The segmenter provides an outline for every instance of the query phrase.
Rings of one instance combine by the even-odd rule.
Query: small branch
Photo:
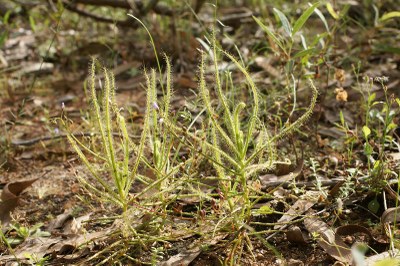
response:
[[[135,22],[130,20],[121,21],[123,20],[115,20],[102,17],[98,16],[88,12],[81,10],[70,4],[63,1],[65,8],[70,11],[74,12],[82,16],[87,17],[88,17],[97,21],[102,22],[108,23],[115,24],[118,26],[126,27],[137,28],[138,26],[139,25]]]
[[[128,20],[115,20],[108,18],[102,17],[85,11],[81,9],[76,6],[78,4],[96,6],[106,7],[119,8],[130,10],[134,12],[135,16],[139,17],[143,17],[151,11],[157,14],[167,16],[173,16],[185,14],[185,13],[190,14],[190,8],[185,8],[178,10],[171,9],[168,5],[158,0],[150,0],[146,7],[141,0],[62,0],[65,8],[82,16],[90,18],[100,22],[116,24],[118,26],[136,28],[140,25],[134,21]],[[198,13],[201,9],[205,1],[206,0],[197,0],[194,9],[195,13]],[[48,0],[54,2],[57,0]]]
[[[61,134],[54,135],[50,135],[24,140],[13,140],[12,139],[11,144],[17,146],[30,146],[43,141],[53,140],[62,139],[60,138],[65,138],[69,135],[66,133],[59,133]],[[95,135],[98,135],[100,133],[84,132],[82,133],[78,133],[72,134],[76,137],[91,137]],[[135,139],[140,139],[140,136],[133,135],[129,135],[130,138]],[[120,136],[122,135],[116,132],[113,132],[112,135],[115,136]]]
[[[131,5],[128,1],[124,0],[74,0],[66,3],[70,5],[81,4],[85,5],[100,6],[106,6],[110,7],[128,9],[132,9]],[[145,7],[142,1],[138,0],[133,0],[137,9],[141,13],[147,9],[147,8],[151,8],[152,11],[156,13],[161,15],[172,16],[173,14],[185,12],[187,10],[182,10],[177,12],[169,8],[166,4],[162,3],[157,3],[159,1],[151,0],[147,7]]]
[[[289,188],[295,183],[284,181],[285,182],[279,181],[272,181],[262,186],[261,191],[265,191],[269,188],[274,187],[281,186],[284,188]],[[339,182],[344,181],[344,179],[342,178],[334,178],[336,179],[326,180],[322,180],[321,182],[321,186],[326,186],[331,187],[335,185]],[[299,181],[295,182],[296,186],[301,187],[308,187],[306,188],[312,187],[316,187],[316,182],[314,181]]]

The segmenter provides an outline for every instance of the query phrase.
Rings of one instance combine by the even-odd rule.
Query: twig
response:
[[[11,144],[17,146],[30,146],[42,141],[54,140],[62,138],[65,138],[69,135],[66,133],[59,133],[61,134],[53,135],[48,135],[25,140],[13,140],[12,139]],[[83,133],[78,133],[72,134],[76,137],[90,137],[96,135],[100,134],[99,133],[89,132],[81,132]],[[130,138],[135,139],[140,139],[140,136],[134,135],[129,135]],[[112,132],[113,137],[114,136],[120,136],[120,134],[116,132]]]
[[[63,1],[65,8],[70,11],[74,12],[82,16],[84,16],[95,20],[101,22],[110,23],[114,24],[118,26],[126,27],[137,28],[138,26],[138,24],[132,21],[124,20],[115,20],[98,16],[88,12],[82,10],[77,8],[74,6],[69,4],[64,1]]]
[[[82,4],[86,5],[99,6],[106,6],[110,7],[128,9],[128,10],[132,8],[129,1],[123,0],[74,0],[69,2],[65,1],[62,1],[69,5]],[[168,16],[172,16],[173,14],[185,12],[185,10],[176,11],[170,8],[165,4],[153,0],[145,7],[142,1],[138,0],[134,0],[135,5],[139,12],[142,12],[146,10],[146,8],[151,8],[152,11],[158,14]]]
[[[261,187],[264,192],[267,188],[281,186],[284,188],[288,188],[294,184],[293,182],[271,181]],[[345,180],[342,178],[336,178],[334,179],[326,180],[322,180],[321,182],[321,186],[328,186],[330,187],[335,185],[339,182]],[[316,186],[316,182],[314,181],[296,181],[295,185],[301,187],[314,187]]]

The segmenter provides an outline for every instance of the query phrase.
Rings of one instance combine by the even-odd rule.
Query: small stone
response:
[[[289,266],[304,266],[304,263],[302,261],[294,259],[290,259],[288,260],[286,265]]]

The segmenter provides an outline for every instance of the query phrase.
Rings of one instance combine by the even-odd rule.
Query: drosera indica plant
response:
[[[103,98],[101,104],[98,98],[98,94],[96,91],[96,60],[93,59],[90,69],[89,89],[94,119],[100,138],[101,153],[93,151],[83,143],[72,133],[68,135],[68,139],[84,164],[98,183],[99,187],[82,177],[78,175],[78,179],[83,185],[100,198],[110,202],[121,208],[124,212],[127,211],[129,203],[129,191],[136,177],[138,168],[144,148],[148,130],[149,130],[151,105],[149,96],[146,105],[146,114],[144,119],[143,128],[139,144],[133,144],[129,136],[127,126],[124,118],[121,114],[116,104],[115,95],[115,84],[113,75],[105,68],[102,69],[104,78]],[[112,178],[112,182],[109,182],[89,159],[85,153],[89,153],[106,164]],[[134,151],[136,156],[132,167],[129,166],[130,160],[131,146],[135,146]],[[119,141],[115,139],[114,135],[115,121],[120,134]],[[62,119],[64,127],[68,130],[68,124]],[[122,154],[122,159],[118,155]],[[148,94],[152,93],[149,89]]]
[[[309,82],[312,93],[310,104],[302,115],[295,121],[284,124],[280,131],[274,135],[269,132],[267,123],[260,118],[260,94],[248,70],[234,56],[220,48],[217,43],[214,30],[212,36],[212,56],[208,59],[213,62],[214,88],[206,83],[205,69],[208,62],[204,52],[201,53],[201,62],[199,68],[199,89],[205,112],[206,119],[201,130],[194,129],[183,127],[170,114],[170,103],[172,92],[171,65],[166,57],[166,79],[160,78],[160,86],[162,90],[163,99],[157,99],[157,74],[155,70],[145,71],[147,95],[145,113],[139,142],[132,140],[129,134],[128,126],[116,101],[114,76],[106,68],[102,68],[101,96],[96,88],[97,74],[96,60],[93,60],[90,70],[89,87],[93,116],[99,136],[100,150],[94,151],[70,132],[68,139],[81,160],[85,164],[93,178],[88,178],[78,175],[78,179],[86,189],[103,201],[107,201],[122,211],[120,222],[123,239],[117,240],[108,250],[122,245],[126,250],[126,245],[139,246],[145,249],[157,242],[164,242],[177,237],[177,233],[171,233],[171,228],[177,227],[176,216],[170,209],[176,200],[189,197],[197,204],[198,212],[184,214],[198,222],[193,224],[184,223],[178,227],[182,231],[189,230],[202,232],[204,239],[213,238],[216,234],[227,233],[236,236],[227,260],[234,265],[246,244],[251,252],[252,246],[248,232],[256,233],[249,225],[252,215],[252,208],[259,200],[269,196],[251,185],[256,174],[273,168],[277,161],[276,145],[278,141],[297,130],[305,123],[312,113],[319,93],[310,78]],[[227,98],[226,95],[235,88],[233,83],[222,84],[220,74],[219,55],[228,59],[239,72],[243,75],[250,100],[244,102],[238,97]],[[215,170],[217,183],[213,188],[215,192],[207,193],[199,187],[204,186],[201,179],[203,168],[195,162],[196,158],[192,155],[182,159],[179,155],[181,148],[189,151],[188,155],[199,154],[211,164]],[[109,174],[109,178],[91,161],[92,157],[103,163]],[[114,253],[113,258],[120,256],[135,261],[130,255],[125,256]],[[65,130],[69,130],[68,120],[62,120]],[[137,184],[141,184],[140,191],[133,192]],[[162,76],[160,63],[158,75]],[[149,174],[144,169],[150,169],[153,174]],[[91,259],[98,259],[99,255],[95,255]],[[211,100],[211,93],[217,95]],[[107,263],[106,257],[101,263]]]
[[[169,231],[178,224],[182,234],[196,224],[180,223],[176,221],[176,215],[183,215],[177,210],[171,210],[178,199],[189,197],[200,199],[200,205],[204,198],[211,198],[200,191],[197,185],[198,181],[194,176],[198,175],[194,160],[197,148],[193,145],[184,147],[182,140],[184,135],[173,134],[163,121],[175,122],[176,118],[171,116],[170,105],[172,90],[171,63],[165,55],[165,80],[163,85],[156,80],[158,75],[154,69],[144,71],[147,92],[145,113],[139,139],[130,137],[129,126],[126,122],[120,109],[117,105],[114,75],[107,69],[99,66],[97,60],[93,59],[90,69],[88,87],[92,110],[91,115],[97,133],[93,136],[98,136],[97,147],[92,148],[93,142],[85,143],[70,131],[70,122],[66,118],[60,121],[67,132],[69,141],[81,160],[90,172],[91,178],[79,173],[77,178],[88,192],[96,196],[99,201],[110,203],[113,207],[110,219],[116,219],[117,230],[122,233],[123,238],[117,241],[107,248],[114,258],[122,256],[114,252],[118,247],[125,248],[127,244],[145,249],[159,241],[176,240],[177,234]],[[157,99],[157,90],[159,84],[163,90],[161,99]],[[91,257],[90,260],[98,260],[106,250]],[[182,148],[186,149],[187,154],[183,161],[180,154]],[[188,214],[192,218],[196,217],[198,213]],[[124,257],[125,259],[132,260],[132,256]],[[107,263],[106,258],[101,263]]]
[[[318,92],[311,79],[309,82],[312,93],[311,101],[304,114],[291,124],[287,123],[277,134],[273,135],[267,130],[268,126],[260,119],[259,104],[259,92],[249,72],[234,56],[218,47],[213,36],[212,52],[209,52],[213,66],[214,84],[213,88],[206,82],[205,71],[207,60],[205,52],[201,52],[201,62],[199,68],[199,87],[200,95],[205,107],[208,120],[208,135],[206,139],[201,139],[194,134],[177,126],[173,122],[165,121],[172,132],[186,135],[188,140],[202,141],[204,148],[210,152],[203,154],[211,163],[215,169],[219,183],[217,189],[220,215],[215,222],[214,232],[226,231],[235,233],[236,239],[228,259],[230,264],[235,263],[237,258],[236,253],[240,253],[245,243],[248,247],[252,245],[247,234],[252,213],[252,208],[261,198],[269,196],[250,185],[254,178],[256,173],[272,169],[278,163],[275,145],[281,139],[297,130],[305,123],[312,113],[317,99]],[[218,54],[225,56],[243,76],[251,99],[246,104],[237,97],[235,102],[225,96],[234,89],[233,84],[222,84],[220,77],[218,61]],[[211,93],[216,96],[211,99]],[[247,118],[244,113],[249,114]]]

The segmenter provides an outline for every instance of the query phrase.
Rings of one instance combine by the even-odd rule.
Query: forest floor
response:
[[[120,28],[81,17],[64,9],[61,18],[53,15],[60,11],[48,11],[48,19],[40,19],[43,9],[32,9],[28,14],[12,17],[7,24],[7,36],[3,37],[0,53],[0,172],[2,235],[0,249],[0,264],[11,265],[14,261],[35,265],[80,265],[115,264],[120,261],[121,265],[149,264],[168,265],[220,265],[232,263],[243,265],[345,265],[361,259],[365,265],[372,265],[379,260],[393,256],[400,250],[397,212],[398,208],[400,171],[400,22],[398,17],[376,20],[373,8],[354,1],[339,1],[333,12],[324,5],[319,6],[331,31],[319,40],[313,39],[318,34],[326,34],[325,25],[317,15],[312,15],[303,28],[309,44],[314,43],[314,48],[291,58],[293,66],[288,63],[271,37],[262,31],[251,15],[267,16],[253,6],[220,7],[217,16],[223,25],[217,39],[223,48],[240,59],[246,66],[260,93],[261,115],[274,135],[288,121],[293,123],[307,110],[312,94],[302,76],[312,77],[318,90],[318,99],[312,114],[302,127],[276,143],[279,162],[275,168],[255,175],[248,183],[271,196],[255,203],[251,208],[261,210],[251,217],[252,229],[246,224],[242,248],[235,247],[238,235],[234,233],[217,234],[203,242],[199,241],[204,229],[196,219],[199,232],[186,233],[174,240],[164,241],[139,251],[120,244],[123,238],[113,233],[117,223],[109,216],[122,214],[107,202],[99,201],[78,181],[77,176],[94,179],[67,139],[68,132],[60,125],[60,119],[68,119],[72,132],[100,153],[100,141],[90,117],[91,103],[86,84],[92,56],[96,56],[115,75],[117,103],[131,126],[131,136],[140,136],[146,108],[146,80],[143,74],[143,68],[157,67],[157,62],[145,32],[141,29]],[[146,20],[158,51],[165,52],[172,60],[173,91],[170,110],[184,123],[193,121],[204,107],[198,99],[200,49],[206,49],[204,34],[199,25],[191,20],[189,32],[181,22],[149,15]],[[284,11],[292,22],[301,15],[293,6],[265,5],[265,12],[279,36],[285,36],[274,7]],[[221,71],[229,69],[233,83],[243,90],[244,78],[224,56],[220,61]],[[198,213],[196,202],[189,199],[174,203],[173,212],[177,215],[188,212]],[[212,25],[212,8],[207,6],[200,13],[203,22]],[[213,67],[206,67],[206,79],[211,87],[214,82]],[[204,161],[201,175],[216,175]],[[302,50],[300,37],[293,44],[293,55]],[[89,159],[107,176],[104,166],[88,154]],[[194,125],[201,129],[206,119],[204,115]],[[382,4],[379,17],[392,10]],[[111,247],[127,247],[123,256]],[[398,261],[393,260],[381,265],[398,265]],[[248,93],[238,93],[239,97],[248,98]],[[126,254],[136,258],[127,262]],[[366,252],[353,250],[367,248]],[[331,17],[340,13],[340,18]]]

